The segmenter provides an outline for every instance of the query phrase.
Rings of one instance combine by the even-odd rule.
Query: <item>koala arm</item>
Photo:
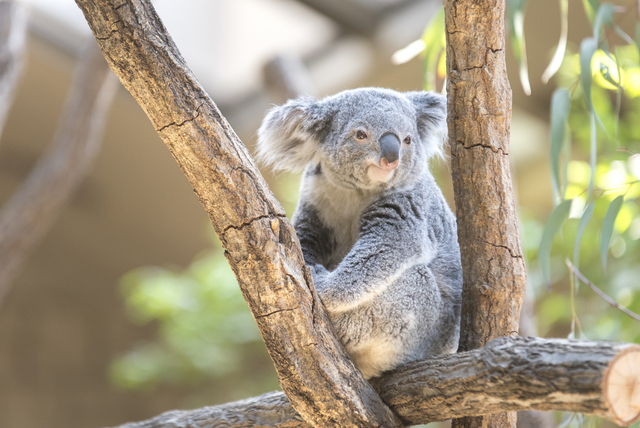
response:
[[[317,212],[312,206],[307,205],[303,205],[297,208],[293,221],[300,243],[306,264],[314,271],[317,266],[321,266],[325,263],[325,259],[332,250],[333,245],[331,232],[321,221]]]
[[[420,263],[428,264],[435,256],[437,249],[437,244],[424,219],[409,195],[394,195],[375,203],[364,212],[361,222],[361,233],[359,239],[334,271],[329,272],[321,265],[312,266],[315,285],[326,308],[331,312],[344,312],[362,305],[383,291],[413,266]]]

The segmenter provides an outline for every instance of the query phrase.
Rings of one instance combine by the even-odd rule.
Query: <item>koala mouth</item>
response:
[[[378,165],[371,163],[368,168],[368,174],[369,178],[373,181],[380,182],[388,182],[392,178],[394,170],[399,166],[399,160],[390,163],[383,157]]]

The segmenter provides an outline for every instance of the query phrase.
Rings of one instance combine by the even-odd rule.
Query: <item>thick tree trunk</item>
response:
[[[23,64],[23,56],[27,27],[27,14],[25,6],[14,1],[0,1],[0,133],[2,132],[13,98]]]
[[[511,91],[507,80],[504,46],[504,0],[445,0],[445,19],[447,46],[449,139],[450,138],[452,171],[463,273],[463,297],[460,348],[461,352],[481,347],[493,338],[517,334],[520,309],[525,290],[526,274],[520,243],[509,169],[508,147],[511,112]],[[452,422],[454,427],[515,427],[516,415],[511,413],[486,417],[472,418]]]
[[[94,41],[90,39],[77,67],[69,94],[55,135],[50,145],[25,181],[5,204],[0,211],[0,303],[6,294],[15,275],[31,249],[50,227],[59,212],[88,171],[99,149],[103,127],[110,104],[118,82],[111,72]]]
[[[628,367],[640,367],[640,346],[624,344],[529,338],[500,338],[491,342],[483,348],[411,363],[372,381],[380,395],[407,425],[423,424],[468,415],[484,415],[496,412],[528,409],[572,411],[593,414],[624,425],[630,424],[640,416],[640,370],[629,372]],[[292,408],[282,393],[269,393],[252,399],[190,411],[176,411],[165,413],[147,421],[127,424],[119,428],[177,428],[186,426],[263,427],[308,427]],[[620,385],[616,372],[623,372],[628,376]],[[638,396],[633,402],[634,388]]]
[[[316,426],[392,427],[397,424],[393,414],[357,370],[336,338],[313,285],[310,273],[305,266],[297,237],[281,206],[274,197],[246,149],[187,66],[148,0],[75,0],[83,12],[111,67],[144,110],[186,175],[207,212],[226,251],[225,255],[234,271],[278,372],[280,384],[295,408],[306,420]]]

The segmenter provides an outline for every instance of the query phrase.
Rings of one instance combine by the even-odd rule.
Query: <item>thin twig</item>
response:
[[[600,289],[585,277],[582,274],[567,258],[566,263],[569,268],[583,283],[587,285],[597,294],[610,305],[618,309],[634,319],[635,320],[640,322],[640,316],[634,312],[619,304]]]

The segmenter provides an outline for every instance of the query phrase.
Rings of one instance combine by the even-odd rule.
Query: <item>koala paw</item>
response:
[[[309,267],[312,273],[313,278],[316,289],[321,295],[326,286],[326,282],[325,280],[329,272],[325,267],[319,264],[315,264],[310,266]]]

